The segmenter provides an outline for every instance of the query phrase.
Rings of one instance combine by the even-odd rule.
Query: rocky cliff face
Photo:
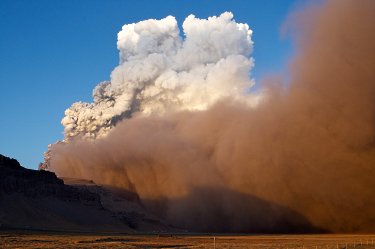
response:
[[[170,228],[157,219],[147,214],[135,197],[117,195],[111,190],[95,184],[91,181],[65,179],[66,183],[52,172],[41,170],[32,170],[22,167],[17,160],[0,155],[0,228],[34,229],[68,231],[109,232],[122,232],[153,231],[167,230]]]
[[[17,160],[0,155],[0,192],[4,194],[19,193],[27,197],[31,197],[35,198],[40,197],[50,197],[59,198],[63,200],[72,202],[77,201],[83,203],[100,206],[100,197],[98,194],[92,193],[84,189],[75,188],[64,184],[63,180],[60,179],[52,172],[40,170],[41,171],[32,170],[24,168],[19,164]]]

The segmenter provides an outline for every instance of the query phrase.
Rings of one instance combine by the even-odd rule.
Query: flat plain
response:
[[[285,249],[291,249],[295,248],[304,249],[366,249],[375,248],[375,234],[371,235],[348,235],[350,234],[341,235],[337,234],[331,235],[164,235],[107,235],[77,234],[69,234],[38,232],[22,232],[2,231],[0,234],[0,248],[4,249],[11,248],[41,249],[50,248],[57,249],[64,248],[159,248],[243,248],[266,249],[270,248]]]

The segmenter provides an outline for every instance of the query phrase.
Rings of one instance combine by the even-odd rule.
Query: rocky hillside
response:
[[[79,202],[94,206],[100,206],[100,199],[99,195],[90,192],[86,190],[83,190],[65,185],[62,179],[57,178],[54,173],[47,171],[37,171],[24,168],[19,164],[17,160],[0,155],[0,194],[13,194],[18,193],[30,198],[45,197],[50,197],[59,198],[71,202]]]
[[[117,193],[112,190],[96,185],[92,182],[74,179],[65,179],[66,183],[51,172],[26,169],[19,164],[17,160],[0,155],[0,229],[6,229],[10,228],[67,231],[108,232],[115,232],[160,231],[170,230],[169,226],[148,214],[137,201],[137,197],[124,193]]]

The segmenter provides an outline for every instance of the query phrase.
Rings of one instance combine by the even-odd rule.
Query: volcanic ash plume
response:
[[[184,38],[181,37],[175,17],[169,16],[161,20],[147,20],[134,24],[124,25],[118,36],[117,46],[120,52],[120,65],[113,70],[110,81],[100,83],[93,91],[94,103],[74,103],[66,112],[62,123],[65,129],[66,140],[79,135],[90,138],[103,137],[120,120],[131,117],[135,112],[146,114],[159,114],[167,111],[188,110],[204,110],[223,97],[242,98],[254,83],[249,77],[250,70],[253,66],[253,61],[249,56],[252,50],[251,31],[247,24],[236,23],[231,13],[227,12],[217,17],[211,17],[207,20],[198,19],[191,15],[187,17],[183,24]],[[252,100],[248,97],[245,101],[255,103],[256,97]]]
[[[296,54],[290,65],[289,84],[283,84],[275,77],[262,83],[265,95],[255,108],[245,104],[247,88],[253,83],[247,76],[252,63],[248,56],[251,49],[250,33],[246,24],[235,24],[230,13],[206,20],[199,20],[190,15],[184,23],[186,38],[182,42],[172,16],[160,21],[147,21],[125,26],[119,35],[121,65],[112,72],[111,82],[96,87],[94,104],[74,104],[64,119],[68,141],[51,146],[51,168],[57,175],[92,179],[97,182],[123,188],[136,193],[147,208],[177,226],[197,231],[292,232],[329,230],[336,232],[375,231],[375,48],[375,1],[369,0],[358,1],[338,0],[325,2],[320,6],[314,6],[290,16],[287,26],[295,38]],[[83,139],[77,135],[99,137],[111,128],[106,136],[99,139]],[[159,113],[159,115],[136,115],[127,119],[135,111],[143,113]]]

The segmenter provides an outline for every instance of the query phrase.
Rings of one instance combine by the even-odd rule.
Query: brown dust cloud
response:
[[[375,1],[333,0],[309,6],[289,16],[284,27],[294,40],[295,54],[289,62],[287,84],[278,76],[271,76],[261,82],[261,87],[266,94],[256,107],[251,107],[228,97],[204,111],[181,111],[149,116],[137,115],[119,122],[106,137],[93,140],[75,138],[66,143],[54,144],[51,149],[50,169],[60,176],[91,179],[100,184],[121,188],[136,193],[144,206],[173,225],[192,231],[237,232],[375,232]]]

